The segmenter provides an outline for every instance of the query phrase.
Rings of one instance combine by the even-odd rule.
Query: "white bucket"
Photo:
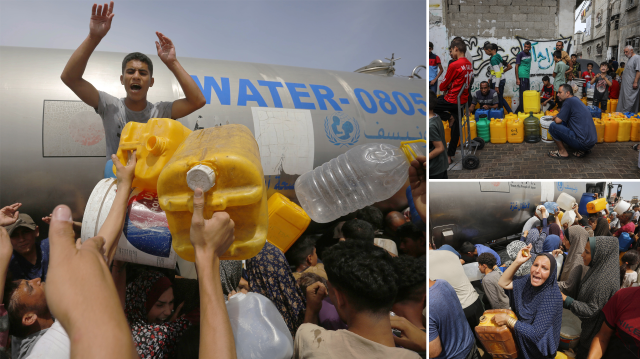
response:
[[[549,132],[549,128],[550,126],[553,121],[553,116],[543,116],[540,118],[541,134],[541,138],[542,142],[547,143],[553,143],[553,139],[550,133]]]
[[[557,205],[562,209],[566,211],[568,211],[572,209],[575,204],[577,204],[577,202],[574,197],[568,194],[563,192],[559,196],[556,201]]]
[[[563,350],[575,348],[578,344],[580,336],[581,330],[581,323],[580,319],[576,316],[568,309],[563,309],[561,326],[560,337],[559,349]]]
[[[614,210],[618,215],[618,216],[622,215],[625,211],[629,210],[629,209],[631,205],[627,202],[621,199],[615,207]]]
[[[128,201],[129,205],[123,231],[120,236],[114,259],[122,261],[165,268],[175,268],[177,255],[172,248],[168,251],[168,255],[156,255],[146,252],[140,248],[146,249],[150,246],[156,248],[167,248],[167,236],[161,233],[169,233],[167,227],[163,232],[160,223],[165,224],[166,216],[157,203],[157,194],[133,188]],[[86,205],[82,223],[81,238],[82,242],[97,235],[105,220],[110,210],[116,195],[116,178],[105,178],[95,186]],[[140,196],[144,197],[142,201],[138,200]],[[169,247],[171,240],[170,235],[168,241]],[[129,240],[125,233],[129,232]],[[140,220],[144,222],[140,227]],[[141,243],[147,246],[142,248]]]

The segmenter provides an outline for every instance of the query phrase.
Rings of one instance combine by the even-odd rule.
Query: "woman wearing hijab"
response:
[[[535,259],[537,255],[543,252],[543,246],[546,239],[547,235],[544,231],[539,231],[535,228],[531,229],[527,235],[525,242],[525,245],[532,245],[530,253],[533,261]],[[545,222],[546,224],[546,219]]]
[[[617,217],[617,213],[615,212],[611,212],[610,215],[611,222],[609,224],[610,231],[613,230],[614,232],[618,230],[620,227],[620,222],[618,218]]]
[[[552,215],[550,215],[548,219],[549,224],[548,229],[548,234],[550,235],[554,235],[559,236],[561,240],[563,238],[563,234],[562,230],[560,226],[557,222],[558,220],[556,216]]]
[[[582,322],[580,338],[576,358],[587,358],[591,342],[602,326],[604,317],[600,314],[603,307],[619,288],[618,243],[617,237],[590,237],[581,256],[585,266],[590,266],[582,280],[577,280],[581,273],[575,269],[571,274],[573,283],[578,284],[562,289],[562,296],[565,308],[571,310]]]
[[[575,225],[568,227],[566,236],[563,244],[568,252],[560,277],[560,281],[568,281],[569,275],[574,268],[578,266],[582,266],[583,262],[581,256],[583,252],[589,236],[586,230],[581,225]]]
[[[556,261],[549,253],[543,253],[537,256],[535,260],[530,256],[524,257],[521,250],[512,264],[499,279],[499,285],[507,291],[512,309],[517,316],[517,320],[503,313],[496,314],[492,320],[498,325],[508,325],[513,331],[516,343],[523,358],[527,359],[550,358],[555,358],[560,336],[562,317],[562,296],[557,286],[556,275]],[[514,275],[520,267],[526,262],[532,263],[529,275],[519,277]],[[529,245],[525,249],[530,251],[533,246]]]
[[[268,242],[266,242],[262,250],[254,257],[246,261],[247,268],[246,273],[251,291],[261,294],[271,300],[277,307],[291,333],[294,338],[297,330],[304,320],[304,313],[306,306],[306,298],[304,294],[297,285],[287,261],[281,250]]]
[[[136,349],[141,358],[168,358],[173,357],[175,347],[179,339],[192,323],[186,318],[175,318],[180,309],[173,311],[173,292],[169,278],[161,273],[153,271],[144,271],[136,279],[127,286],[125,313],[131,329]]]
[[[509,256],[512,259],[504,264],[509,267],[517,257],[518,253],[527,246],[525,243],[519,240],[515,240],[508,244],[506,249]],[[526,262],[520,266],[517,271],[515,275],[520,276],[529,275],[530,273],[531,262]]]
[[[594,232],[594,236],[611,236],[611,233],[609,229],[608,222],[605,217],[600,217],[594,222],[596,223],[591,223],[591,226]]]
[[[549,234],[551,235],[547,236],[543,244],[542,252],[548,253],[560,248],[560,246],[561,240],[559,236],[554,234]]]

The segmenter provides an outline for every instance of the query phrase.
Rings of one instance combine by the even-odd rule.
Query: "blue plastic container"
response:
[[[601,118],[601,109],[595,106],[588,106],[588,108],[591,113],[591,117],[594,118]]]
[[[586,207],[588,203],[596,199],[596,195],[593,193],[583,193],[579,203],[578,212],[583,216],[589,216],[589,214]]]
[[[490,120],[490,110],[487,110],[479,109],[475,111],[475,120],[478,121],[478,120],[482,115],[486,115],[487,119]]]
[[[627,112],[623,114],[628,118],[634,117],[636,114],[632,112]]]
[[[558,207],[557,203],[555,202],[546,202],[545,201],[544,206],[549,214],[553,214]]]
[[[489,117],[491,120],[494,119],[500,119],[504,118],[504,108],[500,108],[498,109],[490,109],[489,112]]]

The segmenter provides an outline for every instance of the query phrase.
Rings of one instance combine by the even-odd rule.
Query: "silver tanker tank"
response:
[[[568,182],[429,182],[429,222],[430,234],[437,245],[448,244],[456,248],[466,241],[478,244],[489,243],[507,237],[520,235],[525,222],[534,215],[536,205],[549,201],[555,201],[561,193],[566,193],[574,197],[579,204],[582,193],[589,192],[604,195],[607,189],[606,183]]]
[[[190,129],[228,124],[243,124],[252,130],[259,144],[269,196],[277,191],[295,200],[293,185],[299,175],[334,158],[356,145],[371,142],[382,142],[397,145],[402,141],[426,138],[426,80],[371,75],[356,73],[262,64],[189,58],[180,58],[181,63],[199,85],[207,100],[205,107],[178,120]],[[70,205],[75,219],[80,220],[92,189],[103,176],[106,159],[103,127],[99,116],[62,83],[59,76],[73,51],[68,50],[8,47],[0,47],[0,206],[22,201],[22,211],[30,214],[36,219],[48,214],[57,204],[64,203]],[[126,95],[120,81],[122,59],[127,54],[96,51],[90,58],[84,77],[98,89],[119,97]],[[153,55],[155,83],[147,95],[150,102],[175,100],[184,96],[178,82],[157,56]]]

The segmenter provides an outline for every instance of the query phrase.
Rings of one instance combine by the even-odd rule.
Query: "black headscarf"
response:
[[[609,224],[606,218],[602,217],[597,219],[596,225],[596,229],[594,231],[594,236],[611,236],[611,234],[609,230]]]

